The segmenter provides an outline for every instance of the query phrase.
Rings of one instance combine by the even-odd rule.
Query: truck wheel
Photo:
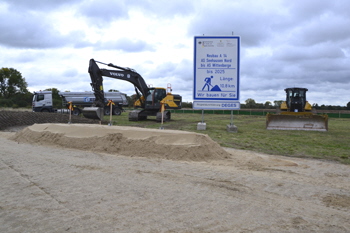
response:
[[[104,107],[104,115],[110,115],[110,107],[106,107],[105,109]]]
[[[120,110],[122,109],[116,108],[113,109],[113,114],[116,115],[121,115],[122,111]]]
[[[73,109],[73,110],[72,114],[76,116],[78,116],[80,114],[80,110],[77,108]]]

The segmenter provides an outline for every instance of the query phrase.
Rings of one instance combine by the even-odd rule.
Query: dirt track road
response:
[[[350,167],[334,163],[263,155],[244,151],[230,150],[233,154],[230,159],[208,162],[175,161],[152,158],[144,158],[105,154],[78,150],[18,143],[7,138],[15,133],[0,131],[0,232],[187,232],[346,232],[350,232]]]

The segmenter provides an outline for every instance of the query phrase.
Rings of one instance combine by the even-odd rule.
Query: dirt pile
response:
[[[11,139],[23,143],[59,146],[70,148],[131,156],[160,158],[164,159],[179,160],[204,161],[228,158],[230,155],[207,135],[189,132],[173,130],[169,130],[149,129],[132,127],[112,126],[84,124],[34,124],[15,134]]]

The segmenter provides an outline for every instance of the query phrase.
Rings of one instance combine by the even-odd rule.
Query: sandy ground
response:
[[[101,133],[98,125],[86,131],[87,126],[83,128],[68,129],[61,125],[35,125],[18,132],[0,132],[0,232],[196,232],[350,232],[350,167],[336,163],[313,160],[273,156],[238,150],[221,148],[207,137],[200,134],[132,128],[119,128],[112,132]],[[119,149],[113,150],[105,149],[112,144]],[[142,154],[137,143],[143,145]],[[173,156],[177,153],[183,153],[178,155],[179,159]],[[123,143],[129,146],[115,146]],[[164,152],[163,147],[172,151]]]

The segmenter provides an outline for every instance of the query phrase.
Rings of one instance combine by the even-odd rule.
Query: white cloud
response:
[[[241,49],[241,102],[248,98],[252,98],[259,102],[279,100],[284,98],[284,88],[297,86],[309,88],[308,97],[319,104],[346,105],[350,100],[348,92],[350,88],[350,31],[348,27],[350,23],[350,2],[345,0],[334,1],[316,0],[303,1],[271,0],[264,1],[188,0],[153,1],[147,0],[110,1],[106,0],[67,0],[47,1],[5,0],[0,3],[0,62],[2,66],[15,68],[25,77],[31,91],[55,87],[60,90],[83,91],[91,91],[89,75],[87,71],[89,59],[93,58],[103,62],[136,69],[145,79],[147,83],[164,87],[170,82],[174,93],[183,95],[184,101],[192,101],[193,71],[193,37],[203,35],[240,35],[242,40]],[[134,93],[133,85],[122,81],[105,78],[105,89],[117,89],[130,95]]]

